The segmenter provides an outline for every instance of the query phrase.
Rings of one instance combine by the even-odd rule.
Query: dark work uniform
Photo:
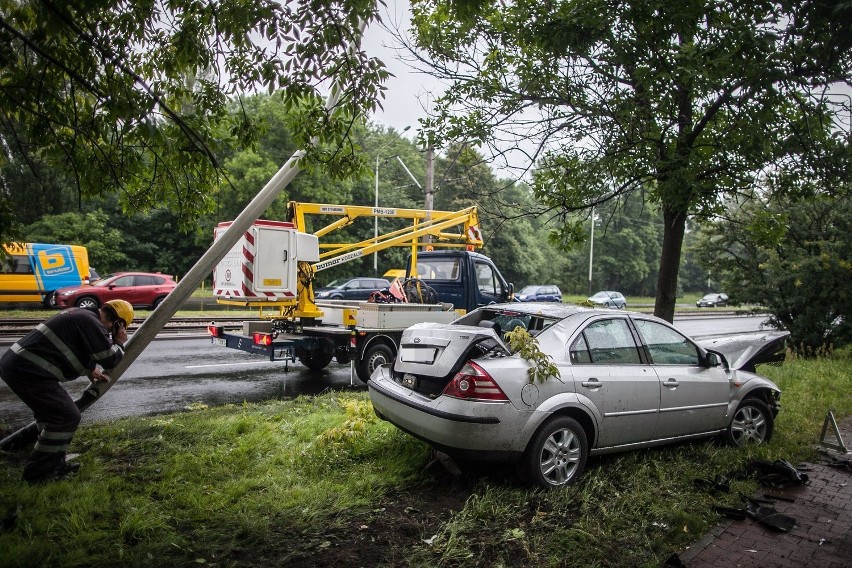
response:
[[[65,464],[65,453],[81,419],[81,413],[68,393],[59,383],[87,375],[99,364],[106,369],[116,366],[124,354],[123,346],[113,343],[109,332],[100,321],[98,311],[72,308],[49,318],[12,346],[0,359],[0,376],[23,402],[32,409],[39,429],[39,436],[32,453],[24,468],[23,479],[32,481],[49,477]]]

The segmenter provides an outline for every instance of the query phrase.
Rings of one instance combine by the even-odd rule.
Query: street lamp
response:
[[[590,297],[592,294],[592,278],[593,260],[594,238],[595,218],[594,207],[592,207],[591,212],[590,252],[589,257],[588,285],[588,293]]]
[[[381,151],[405,132],[409,130],[412,126],[408,125],[396,134],[396,136],[382,145],[377,152],[375,168],[375,198],[374,207],[377,211],[379,203],[379,168]],[[378,243],[378,216],[374,216],[374,245]],[[379,277],[378,270],[377,251],[373,253],[374,275],[375,277]],[[377,213],[374,209],[374,215]]]

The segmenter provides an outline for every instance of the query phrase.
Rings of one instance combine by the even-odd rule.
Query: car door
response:
[[[164,279],[158,277],[147,275],[137,275],[134,280],[133,301],[130,302],[135,305],[152,305],[155,298],[162,293],[162,289],[161,285]]]
[[[661,387],[660,414],[657,429],[657,437],[665,438],[711,431],[724,427],[730,391],[730,386],[727,374],[722,367],[708,367],[703,364],[700,349],[688,338],[675,329],[656,321],[634,318],[634,322],[648,353],[653,369],[659,378]]]
[[[599,417],[597,447],[615,446],[639,442],[651,439],[655,430],[660,402],[660,387],[657,375],[650,366],[641,362],[639,348],[626,318],[607,318],[593,321],[571,343],[569,354],[576,393],[596,409]]]
[[[477,291],[477,307],[500,302],[505,292],[499,279],[491,266],[484,262],[476,261],[475,268]]]
[[[132,304],[134,275],[124,275],[113,280],[105,287],[100,289],[98,296],[101,303],[115,299],[124,299]]]
[[[343,299],[353,300],[358,299],[361,292],[360,284],[358,279],[354,279],[349,281],[342,286],[340,290]]]

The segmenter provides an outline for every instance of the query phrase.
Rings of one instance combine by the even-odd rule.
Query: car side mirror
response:
[[[705,363],[707,367],[713,368],[723,366],[727,371],[729,367],[726,360],[722,354],[716,352],[708,351],[705,357]]]

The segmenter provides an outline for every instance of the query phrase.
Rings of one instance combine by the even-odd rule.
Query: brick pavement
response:
[[[805,485],[766,489],[756,497],[764,497],[767,493],[786,497],[792,501],[772,500],[771,507],[796,519],[796,525],[789,533],[778,532],[749,518],[742,520],[725,520],[680,555],[680,561],[688,568],[724,568],[743,567],[776,568],[801,567],[826,568],[852,568],[852,471],[828,465],[833,458],[851,458],[852,453],[844,455],[830,449],[819,459],[807,464],[809,481]],[[838,426],[844,445],[852,450],[852,415],[838,422]],[[826,436],[826,440],[833,440],[832,436]]]

